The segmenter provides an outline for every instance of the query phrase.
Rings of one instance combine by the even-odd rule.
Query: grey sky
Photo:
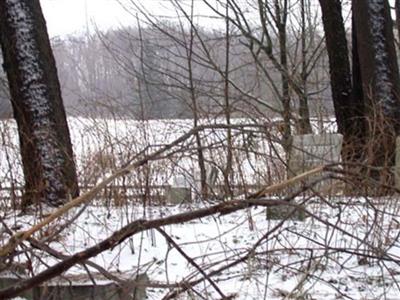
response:
[[[86,23],[93,28],[94,24],[101,29],[105,29],[114,26],[123,25],[127,25],[132,21],[132,17],[114,0],[40,0],[46,20],[48,29],[50,36],[70,34],[84,32],[86,29]]]
[[[122,25],[136,24],[135,15],[137,11],[134,7],[131,0],[40,0],[47,23],[49,34],[52,36],[86,32],[86,23],[92,30],[97,27],[103,30],[112,27],[118,27]],[[176,16],[176,11],[170,1],[160,0],[134,0],[138,3],[151,14],[172,18]],[[211,15],[211,12],[202,1],[195,0],[196,15]],[[210,19],[206,20],[198,18],[197,20],[204,23],[207,27],[213,25],[218,26],[219,21]],[[184,5],[188,10],[191,1],[183,1]],[[121,2],[125,7],[121,7]]]

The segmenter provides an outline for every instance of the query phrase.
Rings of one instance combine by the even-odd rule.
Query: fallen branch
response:
[[[221,203],[210,207],[182,213],[167,217],[151,220],[140,219],[130,223],[114,233],[106,239],[93,246],[66,258],[58,263],[30,278],[24,280],[13,286],[0,290],[0,299],[5,299],[15,297],[24,291],[28,290],[63,273],[75,265],[83,262],[90,258],[95,256],[107,250],[115,247],[120,244],[128,238],[133,235],[143,231],[169,225],[183,223],[209,216],[216,214],[224,215],[256,205],[261,203],[253,204],[246,200],[235,200],[227,202]],[[262,201],[262,206],[290,205],[297,206],[289,202],[297,194],[282,200],[274,200]]]
[[[227,270],[239,264],[244,262],[254,255],[255,250],[260,246],[263,241],[269,238],[269,236],[279,229],[283,225],[286,220],[282,220],[273,227],[260,238],[251,248],[252,249],[247,250],[245,254],[241,256],[237,259],[225,265],[224,265],[217,269],[209,272],[207,276],[203,277],[191,282],[181,282],[178,289],[173,290],[163,297],[162,300],[168,300],[175,299],[179,295],[191,289],[196,285],[202,282],[207,278],[210,278],[219,274],[226,270]],[[289,213],[288,217],[294,215],[295,211],[294,209]]]
[[[316,175],[323,172],[324,171],[326,167],[324,166],[319,166],[317,167],[312,169],[296,176],[284,181],[264,188],[250,195],[249,196],[250,199],[256,199],[267,195],[268,194],[274,193],[297,183],[304,180],[309,177]]]
[[[129,164],[126,166],[116,171],[111,175],[103,180],[89,191],[78,197],[70,201],[45,218],[45,219],[29,229],[25,231],[16,232],[8,241],[7,243],[0,248],[0,257],[4,257],[10,255],[16,248],[19,245],[44,227],[60,217],[73,208],[90,201],[104,188],[118,178],[128,174],[137,168],[144,165],[150,161],[157,159],[164,153],[190,138],[190,137],[199,132],[208,129],[219,129],[232,128],[255,127],[255,125],[235,125],[217,124],[215,125],[203,125],[193,128],[175,140],[144,158]]]
[[[67,258],[50,268],[29,279],[22,281],[19,285],[5,289],[0,292],[0,298],[5,298],[14,296],[21,292],[39,284],[62,273],[74,265],[96,255],[121,243],[128,237],[141,231],[162,226],[184,222],[218,213],[227,214],[247,207],[251,205],[248,201],[231,201],[208,208],[181,214],[162,219],[148,221],[144,220],[138,220],[129,224],[116,232],[108,238],[95,246],[85,250]],[[120,177],[128,174],[137,168],[157,158],[174,147],[185,141],[198,132],[206,129],[225,128],[233,126],[223,124],[221,125],[206,125],[195,127],[172,142],[156,151],[144,158],[129,164],[117,171],[84,194],[72,200],[51,214],[42,221],[25,231],[18,232],[13,235],[4,246],[0,247],[0,257],[7,256],[14,252],[17,246],[28,239],[34,234],[60,217],[73,208],[90,201],[104,188],[116,179]],[[264,196],[269,193],[275,192],[303,180],[307,177],[320,173],[324,170],[324,165],[316,168],[285,181],[265,188],[251,195],[248,199],[256,199]],[[268,202],[268,205],[281,205],[283,201],[277,200]],[[247,125],[241,125],[238,127],[243,127]],[[237,128],[236,124],[233,128]]]
[[[223,299],[227,299],[227,298],[218,286],[203,270],[193,259],[186,254],[183,250],[165,231],[160,228],[156,229],[162,234],[169,244],[170,244],[187,260],[190,264],[196,268],[213,287],[222,298]]]

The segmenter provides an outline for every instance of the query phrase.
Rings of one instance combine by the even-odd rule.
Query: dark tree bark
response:
[[[291,152],[292,141],[291,118],[292,120],[291,105],[291,98],[289,76],[287,44],[287,28],[288,4],[287,0],[286,0],[281,3],[277,0],[274,1],[275,11],[275,21],[278,32],[279,52],[279,61],[282,69],[281,76],[281,99],[283,111],[282,113],[283,121],[283,128],[282,132],[283,134],[282,145],[284,149],[287,156],[286,160],[289,161],[290,152]]]
[[[307,33],[308,30],[306,24],[306,5],[305,0],[301,0],[300,4],[301,16],[301,46],[302,58],[301,65],[302,63],[301,74],[301,81],[303,89],[303,94],[299,98],[299,110],[298,110],[300,118],[298,128],[298,134],[307,134],[312,133],[312,128],[310,120],[310,116],[308,100],[308,89],[307,84],[308,78],[307,63],[307,52],[308,52],[306,43]]]
[[[223,80],[224,80],[224,110],[225,120],[228,126],[231,125],[231,121],[232,107],[230,101],[230,82],[229,84],[230,76],[230,61],[231,57],[230,53],[231,49],[231,39],[229,13],[229,7],[227,4],[226,9],[226,16],[228,17],[225,21],[225,64]],[[227,127],[227,144],[226,161],[225,166],[223,169],[224,185],[225,195],[232,197],[233,195],[233,191],[231,187],[232,183],[233,175],[233,141],[231,128]]]
[[[395,10],[396,20],[396,24],[398,37],[398,41],[400,44],[400,0],[395,0]]]
[[[354,22],[354,15],[352,15],[352,30],[351,34],[352,38],[352,89],[351,98],[354,102],[355,114],[357,121],[354,125],[354,133],[358,138],[360,146],[359,150],[364,151],[367,138],[366,130],[367,126],[365,115],[365,111],[364,96],[363,92],[361,74],[359,57],[358,53],[358,49],[357,36],[355,27]],[[363,159],[361,158],[365,155],[361,153],[357,153],[357,158]],[[357,132],[357,127],[360,129]]]
[[[352,94],[351,70],[346,35],[342,13],[341,0],[320,0],[327,49],[329,60],[332,96],[338,128],[338,132],[342,134],[344,139],[343,156],[344,161],[353,160],[359,160],[363,151],[365,128],[364,110],[363,99],[356,94]]]
[[[0,5],[0,39],[4,60],[4,66],[8,79],[14,115],[18,125],[18,129],[25,182],[25,193],[23,201],[24,206],[44,201],[51,205],[58,205],[66,201],[70,197],[75,197],[78,193],[77,179],[70,138],[54,59],[50,45],[44,18],[40,6],[39,0],[1,0]]]
[[[390,10],[387,0],[377,0],[373,1],[357,0],[353,0],[353,7],[354,23],[357,39],[357,52],[359,57],[360,75],[367,119],[368,123],[368,128],[367,132],[370,146],[368,157],[368,162],[370,165],[388,168],[394,164],[395,142],[396,137],[399,132],[400,104],[398,97],[400,90],[398,68]]]

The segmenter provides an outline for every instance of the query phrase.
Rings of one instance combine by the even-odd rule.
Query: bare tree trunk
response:
[[[144,56],[143,37],[141,25],[138,16],[137,19],[137,23],[139,39],[140,47],[140,51],[139,55],[140,61],[140,70],[141,76],[138,76],[137,80],[138,88],[138,93],[140,105],[140,118],[142,122],[143,126],[143,136],[145,148],[145,155],[147,155],[147,149],[150,144],[147,132],[148,128],[145,122],[148,120],[148,108],[146,105],[145,100],[143,96],[143,88],[142,83],[146,86],[145,78],[146,74],[144,63]],[[143,199],[143,206],[151,205],[150,200],[151,200],[150,193],[150,169],[149,162],[146,162],[141,169],[143,178],[141,178],[141,186],[144,182]]]
[[[390,172],[389,168],[394,165],[395,142],[396,136],[399,132],[400,104],[398,97],[400,94],[400,88],[397,59],[394,43],[394,38],[389,3],[385,0],[367,1],[353,0],[354,23],[357,36],[357,46],[359,58],[361,79],[363,93],[366,106],[366,114],[368,118],[368,133],[370,148],[368,159],[368,163],[373,166],[384,167],[384,173],[380,172],[373,172],[372,176],[377,179],[386,180],[386,176],[390,176]]]
[[[226,8],[226,45],[225,56],[224,89],[224,99],[225,103],[224,107],[226,122],[228,126],[232,123],[231,122],[231,110],[229,88],[229,83],[230,61],[230,38],[231,40],[230,31],[229,6],[227,3]],[[225,191],[226,195],[231,196],[233,192],[231,188],[231,184],[232,170],[233,157],[232,148],[232,133],[230,128],[228,127],[227,131],[227,148],[226,165],[224,169],[224,183]]]
[[[344,138],[343,157],[344,161],[363,162],[366,154],[367,132],[366,134],[367,126],[367,120],[365,114],[365,107],[361,76],[360,63],[358,52],[357,36],[354,21],[354,15],[353,13],[352,20],[352,86],[351,96],[352,106],[349,112],[355,115],[346,121],[346,128],[348,131],[346,136],[343,132]],[[350,121],[354,119],[354,123]]]
[[[78,196],[78,185],[70,137],[60,90],[56,67],[40,5],[39,0],[5,0],[0,2],[0,39],[4,60],[4,64],[9,83],[13,109],[18,126],[23,167],[25,179],[25,193],[23,201],[24,206],[44,201],[52,205],[58,205],[73,197]]]
[[[339,133],[343,134],[344,139],[343,156],[344,161],[352,160],[360,157],[363,150],[363,137],[365,130],[363,104],[363,99],[352,93],[351,72],[344,21],[342,15],[341,0],[320,0],[326,43],[329,59],[332,96]]]
[[[287,163],[289,159],[290,152],[292,139],[291,124],[291,107],[290,84],[289,79],[287,55],[286,36],[287,10],[287,0],[285,0],[282,9],[279,0],[275,0],[275,8],[276,24],[278,31],[279,44],[280,56],[280,63],[283,70],[281,74],[282,102],[283,110],[282,116],[283,114],[283,138],[282,145],[285,151],[287,158]]]
[[[307,51],[306,38],[307,32],[306,23],[305,0],[301,0],[301,39],[302,61],[301,80],[302,82],[303,92],[299,99],[299,115],[300,121],[299,119],[298,134],[305,134],[312,133],[312,129],[310,121],[310,116],[308,102],[308,96],[307,81],[308,77],[307,66]]]
[[[194,34],[194,30],[193,26],[190,26],[190,33],[189,48],[185,43],[186,50],[188,67],[189,79],[189,83],[190,95],[192,103],[193,119],[193,126],[196,127],[198,126],[199,116],[198,117],[199,112],[195,90],[193,75],[193,52]],[[197,132],[195,136],[197,147],[197,152],[198,164],[200,172],[200,176],[201,196],[204,201],[208,198],[208,194],[207,175],[204,156],[201,138],[199,133]],[[190,18],[191,22],[193,21],[194,7],[194,0],[192,0],[191,7],[191,13]],[[184,29],[182,31],[183,37],[185,34]]]
[[[395,0],[395,8],[396,22],[398,38],[398,42],[400,45],[400,0]]]

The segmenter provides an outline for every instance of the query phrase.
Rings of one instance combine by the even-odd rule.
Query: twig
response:
[[[40,284],[63,273],[75,265],[83,262],[90,258],[95,256],[104,251],[111,249],[120,244],[128,238],[133,235],[146,230],[157,228],[163,226],[182,223],[216,214],[227,214],[255,205],[245,200],[233,200],[233,201],[221,203],[210,207],[191,211],[174,215],[168,217],[151,220],[140,219],[128,224],[119,230],[116,231],[109,237],[95,245],[82,251],[70,256],[49,268],[28,279],[24,280],[13,286],[0,290],[0,299],[5,299],[14,297],[22,292]],[[282,200],[266,201],[262,201],[261,205],[265,206],[278,205],[290,205],[289,198]]]
[[[204,271],[193,259],[186,254],[183,250],[163,229],[159,228],[156,229],[164,236],[164,237],[183,257],[201,273],[204,277],[214,288],[217,292],[222,298],[223,299],[227,299],[227,298],[217,285]]]
[[[234,126],[223,124],[218,124],[214,125],[201,125],[193,128],[172,142],[168,144],[144,158],[129,164],[126,166],[116,171],[111,175],[103,180],[89,191],[65,204],[36,225],[25,231],[18,232],[13,235],[6,244],[0,248],[0,257],[7,256],[14,251],[16,247],[35,233],[44,227],[60,217],[73,208],[90,201],[105,187],[116,179],[128,174],[137,168],[144,165],[150,161],[157,159],[162,154],[190,138],[193,135],[199,132],[207,129],[224,128],[240,128],[248,126],[250,127],[253,125],[234,125]]]
[[[302,181],[308,177],[321,173],[325,170],[325,166],[319,166],[315,168],[303,173],[284,181],[264,188],[250,195],[249,196],[250,199],[259,198],[266,195],[271,193],[276,192],[294,184],[299,183],[297,182]]]

